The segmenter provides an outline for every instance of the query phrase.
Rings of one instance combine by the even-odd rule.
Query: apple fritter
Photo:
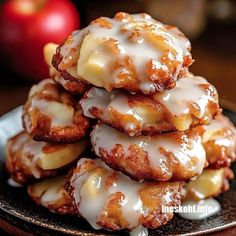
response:
[[[54,81],[55,81],[64,87],[64,89],[74,94],[83,95],[87,89],[88,87],[89,86],[82,81],[80,81],[75,79],[67,73],[62,73],[65,75],[64,76],[51,65],[53,55],[56,53],[56,49],[58,46],[58,45],[53,43],[49,43],[44,46],[44,58],[49,68],[49,71],[50,77],[54,79]]]
[[[166,213],[162,211],[162,206],[176,206],[180,205],[182,194],[182,190],[183,182],[144,182],[140,183],[132,180],[128,177],[118,172],[111,169],[99,159],[93,159],[83,158],[78,161],[77,166],[74,170],[70,180],[68,191],[73,199],[80,215],[88,221],[93,228],[97,229],[104,228],[110,230],[117,230],[126,229],[131,230],[140,226],[140,225],[149,228],[156,228],[167,223],[174,215],[170,212]]]
[[[170,90],[155,94],[151,96],[137,95],[133,95],[120,90],[115,90],[109,93],[103,89],[97,88],[91,88],[80,102],[85,116],[98,119],[103,122],[125,132],[131,136],[143,134],[144,135],[148,135],[167,131],[178,130],[183,131],[200,124],[209,124],[219,110],[218,99],[218,95],[216,89],[203,78],[198,76],[189,75],[188,77],[183,78],[177,82],[176,87]]]
[[[58,143],[69,143],[78,141],[86,135],[89,127],[89,119],[82,114],[82,110],[78,100],[79,99],[65,91],[61,86],[57,84],[51,79],[47,79],[40,82],[32,87],[29,93],[28,100],[24,106],[23,113],[23,125],[27,132],[32,136],[34,140]]]
[[[82,140],[79,142],[71,144],[56,144],[41,142],[35,142],[32,138],[24,131],[9,139],[6,146],[6,152],[7,156],[6,161],[6,166],[9,173],[14,180],[20,184],[24,184],[31,181],[36,179],[40,179],[55,175],[62,169],[70,166],[85,150],[88,145],[88,141]]]
[[[29,196],[39,205],[40,205],[48,209],[52,212],[61,214],[65,214],[72,215],[77,214],[77,210],[75,208],[73,204],[72,199],[65,189],[66,183],[66,175],[55,177],[49,179],[43,180],[43,181],[32,184],[27,187]]]
[[[53,77],[54,81],[58,83],[59,84],[64,87],[64,89],[73,94],[78,95],[83,95],[88,89],[90,87],[82,82],[76,80],[68,74],[69,75],[64,74],[64,77],[61,73],[59,74],[58,74]]]
[[[217,169],[221,167],[225,167],[230,166],[232,162],[236,161],[236,129],[232,123],[227,117],[220,113],[211,123],[211,124],[205,127],[205,132],[203,136],[203,144],[206,152],[207,158],[210,168],[215,168]]]
[[[104,87],[108,92],[116,88],[121,88],[136,93],[151,94],[175,87],[175,82],[188,72],[188,68],[193,62],[190,51],[191,47],[189,40],[176,27],[162,24],[146,14],[137,14],[131,15],[127,13],[119,12],[113,18],[101,17],[91,22],[86,28],[74,32],[57,48],[57,52],[53,57],[52,63],[56,69],[62,73],[67,73],[79,81],[83,80],[98,87]]]
[[[141,136],[131,137],[115,129],[101,123],[98,123],[94,128],[91,134],[91,142],[96,155],[100,157],[112,168],[119,170],[137,180],[156,180],[160,181],[177,180],[184,180],[189,179],[201,173],[206,164],[206,158],[205,151],[201,142],[201,136],[203,131],[203,127],[197,127],[185,132],[175,132],[163,133],[158,135],[148,136]]]
[[[226,167],[225,168],[215,169],[210,169],[208,168],[203,171],[203,173],[193,180],[192,180],[186,185],[184,187],[185,192],[184,196],[184,200],[191,200],[198,201],[212,197],[215,197],[228,190],[229,188],[229,180],[233,178],[234,176],[233,172],[230,168]]]

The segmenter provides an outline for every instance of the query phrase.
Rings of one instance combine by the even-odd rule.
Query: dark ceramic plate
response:
[[[43,208],[36,206],[32,200],[27,196],[26,189],[22,188],[15,188],[8,186],[7,182],[8,176],[5,170],[4,163],[4,155],[1,153],[0,162],[0,225],[12,233],[12,234],[18,232],[18,235],[23,235],[23,231],[25,235],[51,235],[49,236],[60,235],[129,235],[125,232],[112,233],[107,231],[96,231],[91,228],[87,222],[82,219],[75,217],[63,216],[54,214]],[[191,221],[183,219],[176,215],[172,221],[157,230],[150,230],[150,235],[197,235],[210,233],[236,226],[236,180],[231,181],[231,187],[229,191],[221,195],[218,199],[221,204],[222,208],[220,213],[205,220],[197,221]],[[225,110],[225,114],[236,124],[236,113]],[[233,168],[236,173],[236,163]],[[0,138],[2,138],[1,131],[0,132]],[[16,115],[13,113],[9,116]]]

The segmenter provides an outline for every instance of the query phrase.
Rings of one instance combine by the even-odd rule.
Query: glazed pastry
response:
[[[177,82],[176,87],[170,90],[155,94],[151,96],[133,95],[123,91],[115,90],[109,93],[102,89],[94,87],[88,91],[80,102],[85,116],[98,119],[103,122],[129,134],[131,136],[143,134],[148,135],[167,131],[178,130],[183,131],[200,124],[209,124],[219,110],[218,99],[218,95],[216,89],[203,78],[198,76],[189,75]]]
[[[236,130],[234,126],[230,120],[228,118],[221,114],[219,114],[211,123],[210,125],[206,126],[205,127],[205,132],[203,136],[203,142],[207,157],[207,160],[211,168],[218,168],[227,166],[231,166],[229,165],[236,160]]]
[[[8,140],[6,166],[10,176],[8,183],[12,185],[27,185],[29,196],[38,204],[55,213],[81,216],[95,229],[105,229],[110,231],[127,230],[133,235],[148,236],[148,228],[156,229],[171,220],[178,206],[214,206],[212,212],[200,214],[183,214],[182,217],[188,219],[203,219],[219,212],[220,204],[213,198],[229,189],[229,180],[233,178],[233,173],[229,167],[236,158],[236,130],[230,121],[220,113],[218,94],[214,86],[201,76],[195,76],[189,71],[189,67],[193,62],[190,42],[177,28],[160,23],[147,14],[130,14],[119,12],[113,18],[103,17],[94,20],[85,28],[74,32],[60,45],[49,43],[44,48],[44,56],[52,79],[47,79],[32,87],[23,110],[22,120],[25,131]],[[91,147],[86,138],[90,132]],[[80,158],[85,155],[92,158]]]
[[[64,89],[73,94],[82,95],[84,94],[88,87],[89,86],[81,81],[76,80],[71,76],[67,75],[69,74],[64,73],[64,76],[52,66],[51,61],[52,63],[52,58],[56,51],[56,49],[58,46],[58,45],[53,43],[49,43],[44,46],[44,58],[49,68],[49,74],[51,78],[62,86],[64,87]]]
[[[6,166],[9,173],[12,179],[14,179],[17,183],[24,184],[31,181],[36,179],[40,179],[55,175],[63,168],[67,167],[77,159],[85,150],[89,143],[85,140],[82,140],[79,142],[71,144],[61,144],[61,145],[42,142],[36,142],[24,131],[9,139],[6,146],[6,152],[7,156],[6,161]]]
[[[87,220],[93,228],[97,229],[104,228],[110,230],[117,230],[126,229],[131,230],[140,226],[151,228],[156,228],[168,222],[173,217],[173,213],[164,213],[160,210],[162,205],[169,206],[177,206],[180,204],[182,193],[181,193],[183,182],[145,182],[139,183],[132,180],[128,177],[111,169],[100,160],[98,159],[94,159],[82,158],[78,163],[70,179],[69,191],[81,216]]]
[[[66,176],[64,175],[62,176],[56,177],[44,180],[40,182],[38,182],[28,186],[28,193],[29,195],[36,203],[37,204],[47,208],[48,209],[52,212],[62,214],[67,214],[72,215],[77,214],[77,211],[74,206],[72,200],[70,196],[65,189],[66,183]]]
[[[52,62],[56,69],[63,74],[68,74],[79,81],[85,81],[98,87],[104,87],[108,92],[118,87],[136,93],[151,94],[173,88],[177,80],[186,74],[188,68],[193,62],[190,51],[191,46],[189,41],[176,27],[165,25],[155,20],[146,14],[137,14],[131,15],[127,13],[119,12],[113,18],[101,17],[91,22],[88,27],[78,31],[73,32],[57,49]]]
[[[89,119],[83,116],[81,107],[77,99],[73,96],[65,91],[61,86],[57,84],[51,79],[47,79],[42,81],[38,84],[33,86],[30,91],[27,102],[24,106],[23,113],[23,125],[27,132],[32,136],[34,140],[58,143],[67,143],[79,141],[81,139],[86,135],[89,127]]]
[[[64,76],[66,75],[62,76],[61,72],[53,77],[54,81],[61,85],[64,89],[73,94],[78,95],[83,95],[88,89],[90,87],[82,82],[75,80],[73,77],[67,76],[68,77]]]
[[[205,151],[201,142],[201,136],[202,128],[198,127],[187,132],[174,132],[164,133],[159,135],[131,137],[108,126],[101,123],[98,123],[94,128],[91,134],[91,142],[95,153],[105,161],[112,168],[120,170],[126,174],[137,180],[157,180],[161,181],[176,180],[186,180],[200,174],[206,164]]]

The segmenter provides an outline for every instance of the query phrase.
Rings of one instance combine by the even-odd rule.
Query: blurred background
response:
[[[192,45],[192,52],[195,62],[190,69],[194,74],[201,75],[205,77],[217,87],[223,105],[235,110],[236,98],[236,0],[124,0],[89,0],[83,1],[55,0],[14,0],[12,1],[0,1],[1,12],[0,15],[0,115],[23,103],[26,99],[28,91],[31,85],[41,78],[41,72],[37,72],[40,68],[42,53],[39,55],[37,51],[42,43],[50,41],[60,42],[70,32],[75,28],[86,26],[91,20],[100,16],[107,16],[112,17],[117,11],[124,11],[131,13],[146,12],[164,23],[176,25],[190,38]],[[52,37],[48,32],[54,30]],[[28,26],[28,32],[24,31]],[[24,55],[26,51],[29,55]],[[37,9],[36,14],[34,9]],[[52,30],[49,25],[54,29]]]

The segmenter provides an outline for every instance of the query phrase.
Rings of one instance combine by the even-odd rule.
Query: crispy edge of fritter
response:
[[[33,110],[31,107],[31,99],[33,99],[29,97],[23,108],[22,121],[23,126],[28,133],[32,136],[34,140],[39,141],[51,142],[56,143],[62,144],[76,142],[80,140],[87,135],[87,133],[90,127],[90,120],[81,113],[81,114],[74,116],[73,124],[71,126],[63,127],[52,127],[51,122],[51,118],[43,113],[39,110],[34,108]]]
[[[111,150],[107,150],[101,147],[98,147],[99,153],[96,153],[107,165],[116,170],[120,171],[129,176],[133,179],[138,181],[145,180],[167,181],[170,180],[175,181],[179,181],[189,179],[199,174],[192,171],[190,173],[189,168],[183,169],[177,161],[174,160],[176,159],[173,154],[173,153],[163,150],[161,152],[165,158],[165,172],[161,169],[156,169],[152,168],[149,161],[148,154],[141,148],[134,144],[129,146],[129,156],[125,155],[124,149],[117,139],[117,143]],[[164,135],[174,135],[175,139],[180,140],[182,139],[182,134],[188,134],[189,138],[194,140],[198,135],[202,135],[203,128],[199,126],[191,130],[187,132],[189,133],[183,132],[167,133]],[[93,136],[97,126],[102,125],[99,122],[94,128],[91,133],[91,137]],[[191,160],[194,163],[198,161],[198,157],[192,157]],[[91,142],[94,149],[97,144],[91,139]],[[205,166],[208,165],[206,161]],[[132,137],[129,138],[132,139]]]
[[[24,163],[24,159],[22,157],[22,150],[19,150],[13,151],[13,146],[15,142],[19,137],[25,133],[25,131],[23,131],[11,138],[7,141],[6,148],[6,168],[12,179],[13,179],[18,183],[24,185],[29,182],[31,182],[35,179],[31,171],[29,166],[28,166]],[[37,167],[37,169],[40,173],[41,174],[41,178],[46,178],[50,176],[54,176],[57,174],[58,170],[44,170],[39,167]],[[32,159],[34,157],[28,155],[26,158]]]

